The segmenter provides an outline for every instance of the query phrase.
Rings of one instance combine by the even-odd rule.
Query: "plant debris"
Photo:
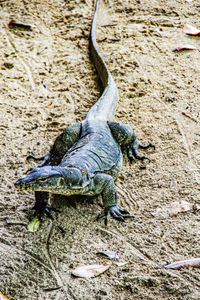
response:
[[[187,50],[199,50],[197,47],[189,44],[185,44],[177,46],[171,51],[175,51],[174,52],[176,51]]]
[[[46,108],[52,105],[54,103],[51,101],[45,105],[41,105],[40,108]]]
[[[114,260],[119,259],[119,256],[120,252],[118,251],[114,251],[116,252],[112,251],[107,250],[99,252],[96,253],[107,257],[111,259],[116,259]]]
[[[177,201],[173,202],[171,206],[170,216],[177,216],[179,212],[184,212],[195,209],[199,209],[200,207],[199,207],[194,203],[190,203],[186,201],[183,200],[179,202]]]
[[[62,286],[58,286],[56,287],[52,287],[43,289],[44,292],[49,292],[57,290],[62,288]]]
[[[28,231],[31,232],[36,232],[38,230],[40,223],[39,219],[38,218],[34,218],[30,223],[29,221],[28,227]]]
[[[199,35],[200,34],[200,30],[191,25],[187,24],[185,24],[183,28],[183,32],[186,34],[191,35]]]
[[[199,210],[200,208],[197,204],[188,202],[184,200],[179,201],[181,202],[177,201],[173,202],[170,204],[161,208],[162,207],[158,207],[155,212],[152,213],[152,216],[155,217],[161,216],[162,217],[177,216],[179,212],[180,213],[192,210]]]
[[[90,265],[80,266],[76,268],[72,271],[72,275],[76,277],[90,278],[99,276],[100,275],[108,269],[111,265],[112,264],[106,263],[101,265],[97,264]]]
[[[182,268],[197,267],[199,268],[200,266],[200,258],[193,258],[191,259],[179,261],[174,262],[165,266],[165,268],[170,269],[174,269],[178,270]]]
[[[36,26],[29,24],[28,24],[18,21],[14,20],[10,20],[10,23],[9,21],[8,26],[13,27],[19,27],[29,29],[31,29]]]

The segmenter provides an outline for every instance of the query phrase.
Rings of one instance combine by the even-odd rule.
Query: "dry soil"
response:
[[[123,170],[116,183],[118,192],[120,205],[128,209],[135,215],[135,219],[122,223],[110,219],[107,227],[101,222],[96,222],[96,215],[102,210],[101,199],[97,197],[91,201],[79,198],[69,201],[63,197],[52,198],[53,205],[61,207],[61,214],[54,214],[54,221],[45,218],[39,230],[34,234],[27,231],[29,213],[23,210],[34,206],[34,194],[30,192],[20,192],[16,190],[13,183],[30,169],[38,164],[32,160],[25,160],[28,154],[43,155],[47,153],[52,142],[72,122],[83,119],[90,108],[97,100],[100,94],[98,79],[89,55],[89,35],[94,6],[93,0],[17,0],[1,1],[0,2],[1,29],[0,34],[0,78],[1,83],[0,92],[1,177],[0,196],[0,252],[1,276],[0,289],[11,300],[27,299],[31,300],[42,299],[149,299],[178,299],[183,300],[200,299],[200,270],[196,268],[177,270],[168,270],[164,268],[165,264],[175,261],[200,256],[200,217],[198,211],[181,212],[177,217],[151,214],[159,207],[164,207],[175,201],[185,200],[195,204],[199,201],[200,161],[199,147],[200,143],[199,119],[200,115],[200,89],[199,85],[200,55],[198,50],[173,52],[173,48],[182,44],[191,44],[200,48],[200,39],[182,33],[185,22],[200,28],[199,14],[200,8],[199,1],[188,2],[183,0],[108,0],[104,2],[100,11],[97,33],[99,49],[106,61],[119,89],[120,98],[115,120],[128,124],[134,127],[140,141],[144,143],[152,142],[157,146],[155,151],[149,151],[148,155],[151,160],[144,169],[140,162],[131,164],[125,156]],[[87,279],[78,279],[71,276],[72,269],[80,265],[109,262],[107,258],[101,257],[96,253],[106,249],[120,252],[119,264],[113,263],[109,270],[97,278]],[[7,25],[12,18],[35,26],[30,30],[19,28],[12,28]]]

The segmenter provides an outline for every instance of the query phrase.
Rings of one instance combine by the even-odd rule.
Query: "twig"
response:
[[[114,24],[104,24],[100,26],[102,27],[109,27],[119,25],[116,23],[112,23]]]
[[[55,267],[51,258],[50,252],[49,249],[49,242],[52,234],[53,228],[54,227],[52,222],[51,220],[50,229],[47,237],[46,244],[46,253],[45,253],[50,265],[52,274],[53,274],[56,279],[59,286],[61,286],[65,293],[66,299],[69,299],[69,295],[73,298],[71,299],[76,299],[71,291],[69,285],[67,290],[66,285],[66,283],[65,285],[61,277],[57,271]],[[60,299],[59,297],[59,293],[58,295],[58,299]]]
[[[200,266],[200,258],[193,258],[191,259],[179,261],[174,262],[165,266],[165,268],[169,269],[173,269],[178,270],[182,268],[197,267],[199,268]]]
[[[197,123],[198,122],[197,119],[189,115],[185,112],[182,112],[182,116],[183,115],[187,117]]]

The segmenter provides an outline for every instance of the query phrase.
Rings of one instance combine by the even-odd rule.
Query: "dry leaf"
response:
[[[107,270],[111,265],[111,264],[106,263],[101,265],[97,264],[82,266],[80,266],[76,268],[72,271],[72,275],[79,277],[90,278],[98,276]]]
[[[178,201],[172,203],[171,206],[170,216],[176,216],[179,214],[177,213],[188,211],[193,209],[197,209],[199,208],[195,205],[197,204],[186,202],[188,201],[181,200],[183,201],[178,202]]]
[[[121,252],[117,251],[113,252],[115,251],[104,250],[106,251],[98,252],[97,254],[103,255],[111,259],[119,259],[119,253]]]
[[[200,209],[200,206],[199,206],[194,203],[190,203],[186,201],[182,200],[179,202],[180,201],[172,202],[172,203],[161,208],[162,207],[158,207],[155,212],[152,213],[152,216],[157,217],[162,217],[166,218],[170,216],[177,216],[178,214],[179,213],[184,212],[195,209],[198,210]]]
[[[185,2],[193,2],[195,0],[185,0]]]
[[[16,27],[20,27],[28,29],[31,29],[32,27],[36,27],[30,24],[26,24],[19,21],[13,20],[12,20],[7,24],[10,26]]]
[[[9,300],[9,299],[0,292],[0,300]]]
[[[196,267],[200,267],[200,258],[193,258],[191,259],[179,261],[166,265],[165,268],[170,269],[175,269],[177,270],[183,268]]]
[[[191,25],[187,24],[185,24],[183,28],[183,32],[186,34],[191,35],[199,35],[200,34],[200,30],[196,28]]]
[[[128,264],[128,262],[115,262],[115,266],[116,264],[119,268],[120,267],[124,266]]]
[[[28,231],[31,232],[36,232],[38,230],[40,223],[39,219],[38,218],[34,218],[30,223],[29,221],[28,227]]]
[[[172,51],[176,51],[187,50],[198,50],[198,48],[192,45],[188,44],[182,44],[184,45],[180,45],[174,48]]]

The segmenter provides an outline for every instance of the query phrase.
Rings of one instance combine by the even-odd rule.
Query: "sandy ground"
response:
[[[92,203],[86,199],[76,199],[73,207],[66,198],[57,197],[52,202],[61,208],[61,214],[54,214],[54,220],[45,219],[37,233],[27,232],[28,214],[24,209],[34,206],[34,194],[30,192],[20,192],[15,189],[13,183],[29,169],[37,165],[34,161],[26,160],[27,154],[43,155],[47,153],[53,140],[72,122],[83,119],[100,94],[97,76],[89,56],[88,39],[94,4],[92,0],[22,1],[0,1],[1,10],[0,53],[1,57],[0,120],[1,179],[0,194],[0,273],[1,277],[0,290],[10,299],[121,299],[200,299],[199,268],[193,268],[178,270],[168,270],[164,268],[165,264],[175,261],[200,256],[200,217],[198,212],[191,211],[172,217],[167,214],[151,215],[159,207],[164,207],[175,201],[183,200],[198,204],[200,175],[199,170],[200,156],[199,152],[200,140],[199,122],[200,112],[200,90],[199,85],[200,55],[198,51],[172,52],[173,47],[186,43],[192,44],[200,48],[200,37],[191,37],[184,34],[182,29],[185,22],[200,28],[199,15],[199,1],[187,2],[183,0],[156,1],[138,0],[107,0],[101,9],[97,31],[99,48],[107,63],[119,89],[120,98],[115,120],[132,125],[142,143],[154,142],[157,151],[149,151],[148,155],[151,160],[144,170],[139,162],[131,164],[125,156],[123,170],[116,183],[118,192],[120,205],[128,209],[135,215],[135,219],[122,223],[110,219],[107,227],[101,222],[96,221],[96,216],[101,210],[101,198],[93,199]],[[98,256],[97,252],[105,250],[120,251],[120,259],[118,264],[114,263],[107,272],[96,278],[88,279],[78,279],[71,276],[72,269],[80,265],[109,262],[107,258]],[[32,31],[6,26],[11,18],[35,25]],[[109,24],[116,26],[102,27]]]

